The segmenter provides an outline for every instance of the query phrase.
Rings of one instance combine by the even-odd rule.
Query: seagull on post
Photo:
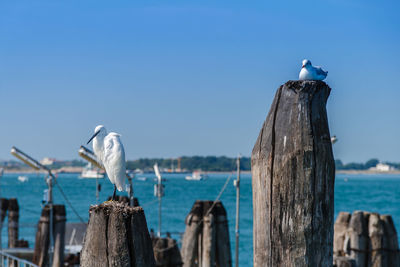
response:
[[[324,80],[327,76],[328,72],[323,70],[322,69],[321,67],[317,66],[312,66],[311,61],[307,59],[304,59],[302,62],[302,68],[299,74],[299,80]]]
[[[125,188],[126,169],[125,154],[124,148],[122,143],[120,139],[120,135],[116,133],[112,132],[107,134],[106,128],[102,125],[98,125],[94,130],[94,134],[87,143],[88,145],[93,139],[93,147],[94,153],[98,159],[103,165],[105,169],[110,182],[114,185],[114,189],[113,196],[112,200],[115,200],[116,194],[116,190],[121,191]]]

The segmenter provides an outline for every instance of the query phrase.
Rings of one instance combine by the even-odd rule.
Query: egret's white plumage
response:
[[[125,153],[123,145],[120,139],[120,135],[114,132],[108,133],[103,125],[100,125],[95,128],[95,133],[93,139],[93,149],[96,156],[105,168],[108,177],[112,184],[114,184],[119,191],[123,191],[125,187],[126,170]]]
[[[302,68],[299,74],[299,80],[324,80],[327,76],[328,72],[323,70],[322,69],[321,67],[317,66],[312,66],[311,61],[306,59],[305,58],[302,62]]]

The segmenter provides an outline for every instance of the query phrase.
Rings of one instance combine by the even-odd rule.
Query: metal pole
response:
[[[236,214],[235,233],[235,266],[238,267],[239,265],[239,225],[240,205],[240,154],[237,159],[237,179],[235,183],[236,189]]]
[[[49,170],[48,187],[49,185],[48,196],[48,203],[50,211],[49,220],[49,237],[50,241],[49,252],[49,266],[52,266],[53,260],[54,243],[53,236],[53,192],[52,188],[53,186],[52,181],[54,177],[50,171]]]
[[[99,192],[98,183],[98,179],[96,176],[96,203],[99,203]]]
[[[162,200],[161,195],[161,191],[158,198],[159,200],[159,207],[158,218],[159,222],[158,227],[158,234],[157,232],[158,237],[161,237],[161,221],[162,223],[161,218],[161,204]],[[161,190],[161,183],[159,186],[159,190]]]

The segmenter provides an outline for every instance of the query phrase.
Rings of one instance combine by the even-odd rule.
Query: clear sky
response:
[[[297,79],[303,57],[329,71],[327,82],[333,89],[327,105],[331,132],[340,138],[334,149],[335,157],[345,161],[364,161],[373,157],[390,161],[400,161],[400,82],[400,21],[398,1],[273,1],[158,1],[0,1],[0,159],[12,159],[9,150],[14,145],[39,159],[45,156],[67,159],[76,159],[79,146],[87,141],[97,124],[104,124],[109,130],[121,133],[128,160],[143,157],[176,157],[182,155],[220,155],[235,156],[239,153],[249,156],[277,88],[287,80]]]

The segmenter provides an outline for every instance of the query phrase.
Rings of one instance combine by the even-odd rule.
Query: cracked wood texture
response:
[[[140,207],[131,207],[125,204],[114,201],[110,201],[99,205],[92,206],[90,209],[90,217],[84,240],[81,256],[81,266],[84,267],[118,267],[126,267],[130,266],[135,267],[150,267],[155,266],[155,262],[152,245],[143,209]]]
[[[321,81],[289,81],[278,89],[267,117],[264,123],[252,152],[253,223],[254,267],[267,266],[332,266],[333,260],[333,251],[334,179],[335,169],[326,110],[326,103],[330,93],[329,85]]]

